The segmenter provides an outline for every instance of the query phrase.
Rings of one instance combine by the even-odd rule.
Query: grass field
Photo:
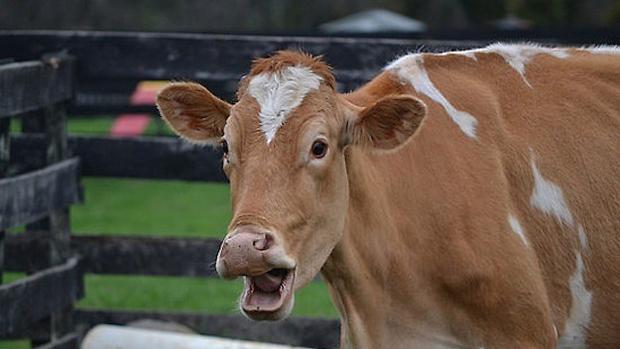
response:
[[[72,207],[71,213],[72,231],[76,234],[137,235],[188,237],[223,237],[231,214],[227,184],[182,182],[178,181],[154,181],[96,178],[83,178],[82,182],[85,189],[85,204]],[[78,308],[91,308],[172,310],[224,314],[237,313],[236,302],[241,290],[241,281],[232,282],[215,279],[179,277],[116,276],[90,275],[86,276],[86,297],[78,303]],[[316,282],[301,290],[296,296],[296,305],[293,311],[294,316],[337,317],[324,283]],[[90,118],[86,120],[70,120],[69,131],[73,133],[105,133],[111,124],[111,118]],[[26,342],[0,342],[0,348],[30,348]],[[161,125],[152,124],[147,131],[151,134],[159,134]],[[10,281],[22,276],[8,273],[5,278]],[[20,125],[14,125],[16,132]]]
[[[202,237],[223,237],[230,217],[230,207],[228,199],[228,186],[224,184],[151,181],[85,178],[83,182],[86,196],[85,205],[74,207],[72,211],[72,229],[77,234],[106,234]],[[89,275],[86,280],[87,296],[79,305],[85,307],[103,307],[135,309],[172,309],[216,313],[235,313],[235,303],[241,289],[241,282],[229,282],[217,279],[129,276],[105,276]],[[297,296],[297,303],[293,314],[303,316],[337,316],[323,283],[315,283],[304,289]]]

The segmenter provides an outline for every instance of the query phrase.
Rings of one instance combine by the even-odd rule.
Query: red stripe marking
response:
[[[151,118],[148,114],[120,114],[115,120],[111,128],[110,132],[111,136],[117,137],[134,136],[132,137],[140,136],[145,130],[147,128]]]

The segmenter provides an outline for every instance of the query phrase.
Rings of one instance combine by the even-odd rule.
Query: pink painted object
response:
[[[151,120],[150,114],[120,114],[115,120],[110,131],[111,136],[120,137],[136,137],[142,135],[148,126]],[[165,86],[166,82],[154,81],[145,81],[138,84],[130,99],[130,105],[154,105],[158,91]]]
[[[112,126],[110,131],[110,135],[116,137],[136,137],[141,135],[149,125],[151,118],[148,114],[120,114],[115,120]]]

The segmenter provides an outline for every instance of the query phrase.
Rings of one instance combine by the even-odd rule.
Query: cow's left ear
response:
[[[353,107],[348,108],[347,124],[344,131],[344,135],[345,143],[370,146],[382,149],[392,149],[403,143],[412,136],[421,124],[426,114],[426,106],[421,100],[407,95],[394,95],[383,97],[373,104],[365,108]]]

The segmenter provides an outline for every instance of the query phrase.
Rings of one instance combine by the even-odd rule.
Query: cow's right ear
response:
[[[414,97],[406,95],[390,95],[379,99],[371,105],[363,108],[345,102],[345,111],[346,124],[344,130],[343,144],[350,144],[366,146],[386,150],[393,149],[406,142],[416,131],[421,125],[426,115],[426,106],[422,101]]]
[[[185,139],[197,143],[213,143],[223,136],[225,124],[230,112],[231,105],[215,96],[202,85],[195,83],[173,83],[161,91],[157,97],[157,105],[162,117],[176,133]]]

